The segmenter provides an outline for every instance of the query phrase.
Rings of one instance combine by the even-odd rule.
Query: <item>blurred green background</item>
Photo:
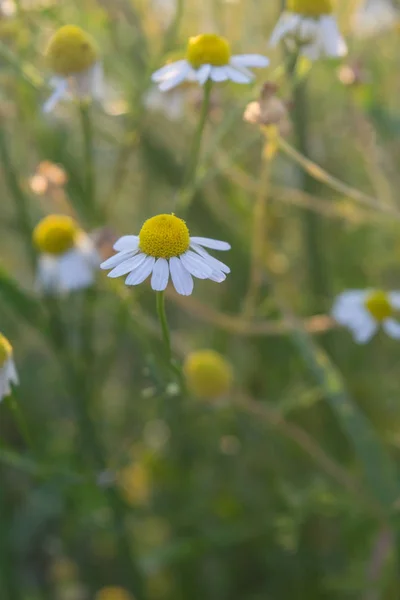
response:
[[[328,316],[335,295],[346,289],[372,287],[395,290],[399,279],[399,77],[400,29],[394,4],[376,2],[378,13],[361,12],[363,1],[337,0],[337,15],[350,49],[346,59],[301,66],[302,105],[285,69],[286,53],[268,48],[268,38],[282,8],[279,0],[184,0],[180,3],[145,0],[8,0],[0,3],[0,328],[11,341],[21,382],[14,395],[31,431],[32,447],[27,447],[7,400],[0,407],[0,600],[369,600],[399,599],[400,531],[395,499],[400,498],[399,343],[380,334],[366,346],[356,346],[347,331],[339,330]],[[253,87],[225,84],[216,90],[205,138],[194,199],[185,218],[192,234],[229,241],[233,248],[224,258],[233,271],[224,284],[196,281],[193,297],[166,296],[175,356],[180,361],[197,348],[215,348],[234,366],[235,385],[228,396],[220,402],[202,402],[181,390],[164,361],[153,293],[147,284],[131,290],[100,273],[94,291],[52,301],[40,298],[34,287],[34,255],[28,232],[45,213],[73,214],[97,241],[103,257],[110,256],[112,241],[120,235],[138,232],[144,219],[171,209],[183,179],[187,155],[199,115],[201,90],[188,86],[179,91],[182,108],[172,121],[155,103],[150,73],[184,50],[188,36],[208,31],[226,35],[236,53],[258,52],[271,57],[271,68],[259,71]],[[98,213],[93,216],[85,200],[82,133],[78,107],[64,101],[48,116],[40,110],[49,93],[44,48],[56,28],[69,23],[80,25],[96,39],[101,50],[106,82],[104,100],[91,106],[95,155]],[[265,80],[274,80],[295,121],[287,142],[303,153],[297,135],[299,120],[306,129],[308,158],[353,189],[346,191],[304,175],[303,167],[279,149],[270,164],[268,182],[260,175],[265,137],[241,118],[248,102],[256,99]],[[268,269],[262,273],[257,301],[249,313],[246,302],[254,248],[254,210],[261,191],[266,203],[265,249]],[[75,386],[70,382],[68,351],[80,373]],[[369,205],[356,200],[359,189],[371,199]]]

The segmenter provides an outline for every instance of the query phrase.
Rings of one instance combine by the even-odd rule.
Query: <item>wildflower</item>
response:
[[[71,217],[63,215],[49,215],[40,221],[33,231],[33,242],[39,253],[38,271],[37,278],[38,287],[47,293],[60,293],[90,287],[94,281],[95,271],[100,261],[98,254],[91,239]]]
[[[230,270],[226,265],[210,255],[204,248],[224,251],[229,250],[231,246],[226,242],[200,237],[191,237],[185,221],[172,214],[161,214],[148,219],[143,225],[138,236],[130,235],[121,237],[113,247],[118,253],[101,264],[101,269],[112,269],[108,276],[114,278],[129,274],[125,281],[126,285],[137,285],[143,282],[152,274],[151,283],[152,290],[161,291],[166,289],[170,275],[174,286],[177,292],[182,295],[190,295],[193,290],[193,276],[202,279],[210,279],[218,283],[224,281]]]
[[[395,8],[390,0],[381,0],[378,2],[364,2],[360,4],[353,17],[352,24],[352,31],[356,37],[363,38],[371,37],[395,29],[399,19],[399,10]]]
[[[0,333],[0,401],[11,394],[11,384],[18,384],[18,377],[13,357],[13,350],[11,345],[7,338]]]
[[[374,335],[380,327],[391,337],[395,339],[400,339],[400,322],[394,318],[395,314],[400,308],[400,292],[385,292],[381,290],[350,290],[339,295],[334,304],[332,314],[336,321],[350,329],[356,342],[362,344],[368,342]]]
[[[184,363],[184,373],[189,390],[199,397],[212,399],[219,398],[227,394],[231,387],[233,380],[233,370],[231,364],[220,354],[213,350],[201,350],[190,353],[187,357]]]
[[[124,589],[120,587],[114,586],[110,586],[101,589],[95,596],[95,600],[133,600],[133,598],[129,592]]]
[[[89,35],[77,26],[67,25],[59,29],[52,37],[46,51],[46,55],[49,66],[54,75],[50,82],[54,90],[52,96],[48,99],[43,108],[44,112],[50,112],[61,99],[67,96],[75,97],[81,100],[89,98],[100,98],[102,94],[102,81],[103,77],[102,66],[99,60],[99,54],[95,43]]]
[[[249,123],[267,127],[276,125],[279,135],[286,135],[290,132],[291,126],[289,118],[287,105],[276,95],[278,88],[275,83],[266,82],[261,91],[259,100],[249,103],[246,109],[243,117],[245,121]]]
[[[339,31],[333,12],[332,0],[287,0],[287,9],[281,16],[271,36],[270,45],[275,46],[283,39],[291,49],[299,49],[301,53],[311,60],[316,60],[322,57],[341,57],[347,53],[347,46]]]
[[[186,58],[167,65],[155,72],[152,76],[152,80],[159,84],[159,89],[164,92],[169,90],[179,85],[183,82],[196,80],[200,85],[204,85],[208,80],[219,82],[230,80],[236,83],[248,84],[255,78],[249,68],[261,67],[267,67],[270,62],[267,58],[259,54],[232,55],[229,42],[223,37],[213,34],[202,34],[190,38],[187,47]]]

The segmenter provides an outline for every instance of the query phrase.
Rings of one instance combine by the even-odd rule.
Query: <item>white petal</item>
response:
[[[347,46],[339,31],[335,17],[328,15],[320,17],[320,34],[325,53],[329,57],[341,57],[347,54]]]
[[[226,242],[221,241],[203,237],[195,237],[190,237],[190,242],[202,246],[216,250],[226,251],[231,249],[231,245]]]
[[[206,261],[206,262],[212,269],[217,271],[221,271],[228,274],[231,272],[230,268],[222,262],[210,255],[205,249],[200,246],[196,244],[191,244],[192,249],[202,256]]]
[[[258,54],[246,54],[242,55],[236,55],[232,56],[230,62],[233,66],[238,67],[243,67],[264,68],[268,66],[270,62],[268,58]]]
[[[229,65],[230,66],[226,66],[226,68],[228,75],[229,79],[236,83],[245,84],[251,83],[254,77],[251,73],[251,77],[247,74],[244,73],[240,70]]]
[[[117,251],[127,251],[136,250],[139,245],[139,236],[131,235],[126,235],[119,238],[112,248]]]
[[[359,314],[365,312],[364,303],[365,299],[369,292],[362,290],[350,290],[345,292],[344,292],[337,297],[332,308],[332,316],[337,322],[343,325],[349,325],[357,318]]]
[[[51,84],[54,89],[53,93],[43,106],[43,112],[48,113],[52,111],[60,100],[64,98],[68,93],[69,84],[67,78],[61,78],[57,77],[52,79]]]
[[[58,263],[58,259],[49,255],[39,255],[38,261],[36,279],[36,288],[40,291],[51,292],[55,292],[59,291]]]
[[[158,83],[164,80],[169,78],[170,76],[174,76],[176,73],[181,71],[181,68],[188,64],[187,60],[183,59],[178,61],[168,64],[154,72],[151,77],[152,81]]]
[[[135,270],[139,266],[143,263],[147,254],[141,253],[129,258],[118,265],[109,273],[108,272],[108,277],[112,278],[116,278],[127,274]],[[137,254],[140,250],[135,250]]]
[[[387,334],[390,337],[394,339],[400,339],[400,323],[394,319],[387,319],[383,322],[382,326],[384,330]]]
[[[167,78],[166,78],[160,83],[159,88],[161,91],[166,92],[179,85],[186,79],[191,71],[191,66],[187,63],[181,67],[175,74],[171,75]]]
[[[126,285],[137,285],[143,282],[149,276],[153,269],[155,261],[155,258],[151,256],[145,256],[145,258],[138,268],[137,268],[127,277],[125,281]]]
[[[63,254],[58,260],[60,290],[70,291],[88,288],[93,284],[95,277],[95,272],[93,267],[82,252],[77,249],[73,249]]]
[[[159,258],[156,262],[154,266],[153,271],[151,282],[151,286],[153,290],[158,291],[162,291],[166,289],[168,283],[169,277],[169,265],[167,260],[163,258]]]
[[[211,71],[211,79],[215,82],[222,82],[227,80],[228,78],[228,74],[225,67],[221,66],[222,67],[213,67]]]
[[[121,263],[128,259],[133,257],[137,250],[128,250],[119,252],[105,261],[100,264],[100,268],[104,270],[112,269]]]
[[[216,270],[214,270],[209,278],[210,280],[215,282],[220,283],[226,280],[226,275],[220,271]]]
[[[190,273],[186,270],[179,258],[174,257],[170,259],[170,268],[171,278],[175,288],[178,294],[186,296],[191,295],[194,286],[192,277]]]
[[[295,31],[301,18],[299,15],[287,12],[284,12],[280,18],[272,33],[269,44],[273,47],[277,45],[288,33]]]
[[[206,81],[210,78],[212,69],[212,65],[206,64],[200,67],[197,71],[196,76],[198,82],[202,85],[204,85]]]
[[[189,273],[194,276],[200,279],[206,279],[211,276],[213,271],[211,267],[208,266],[203,258],[193,252],[190,250],[180,256],[180,260]]]
[[[6,374],[8,381],[16,385],[18,385],[19,381],[19,377],[18,376],[13,358],[9,358],[6,364],[4,365],[6,370]]]
[[[394,291],[396,292],[391,292],[388,294],[390,303],[393,308],[397,310],[400,310],[400,292],[398,292]]]
[[[360,319],[354,327],[354,323],[350,328],[352,331],[354,339],[356,343],[363,344],[367,343],[373,336],[376,332],[378,328],[376,321],[370,316],[366,313],[363,319]]]

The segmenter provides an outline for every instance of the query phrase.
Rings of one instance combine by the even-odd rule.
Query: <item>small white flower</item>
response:
[[[332,13],[332,5],[331,0],[289,0],[287,9],[281,16],[271,36],[270,45],[275,46],[282,40],[293,50],[299,50],[301,54],[313,61],[323,58],[330,58],[341,57],[347,54],[347,46],[339,31],[335,16]]]
[[[339,295],[334,304],[332,311],[333,318],[340,324],[350,329],[356,342],[362,344],[366,343],[373,337],[380,327],[384,330],[386,334],[395,339],[400,339],[400,322],[394,318],[395,313],[400,310],[400,292],[385,292],[381,290],[349,290]]]
[[[39,253],[38,259],[37,282],[37,287],[46,294],[62,294],[66,292],[88,288],[94,283],[96,271],[100,262],[100,258],[93,242],[89,236],[79,228],[76,222],[68,216],[58,215],[50,215],[42,220],[36,227],[33,235],[34,243]]]
[[[352,30],[355,36],[362,38],[377,35],[394,28],[398,22],[399,18],[399,12],[389,0],[381,0],[372,2],[367,0],[358,8],[354,16],[352,24]]]
[[[230,45],[225,38],[212,34],[203,34],[189,39],[186,58],[167,65],[156,71],[152,76],[152,80],[159,84],[159,89],[164,92],[170,90],[185,81],[196,81],[202,86],[209,80],[216,82],[232,81],[236,83],[245,84],[251,83],[254,79],[254,74],[248,69],[257,67],[262,68],[268,66],[269,60],[264,56],[257,54],[232,55]]]
[[[59,29],[50,40],[46,53],[49,65],[54,74],[50,81],[50,85],[54,88],[54,92],[44,105],[43,110],[46,114],[51,111],[62,98],[75,98],[79,100],[93,99],[100,100],[103,96],[103,68],[99,59],[97,47],[91,37],[80,28],[72,25],[67,25]]]
[[[10,342],[0,333],[0,401],[11,394],[11,384],[17,385],[19,382],[17,373],[13,357],[13,351]]]
[[[121,237],[113,247],[118,253],[101,264],[102,269],[112,269],[108,276],[113,278],[128,275],[125,281],[126,285],[137,285],[143,282],[151,275],[151,288],[156,291],[162,291],[166,289],[170,276],[177,293],[186,296],[191,294],[194,286],[193,277],[201,279],[209,279],[219,283],[225,280],[227,275],[230,271],[229,267],[209,254],[205,248],[224,251],[229,250],[231,246],[227,243],[207,238],[197,237],[191,237],[185,222],[174,215],[162,214],[149,219],[144,223],[138,236],[130,235]]]

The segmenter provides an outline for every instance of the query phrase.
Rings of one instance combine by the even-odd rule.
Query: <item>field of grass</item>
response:
[[[285,3],[278,0],[16,0],[0,2],[0,331],[11,343],[20,382],[0,402],[0,600],[397,600],[400,596],[400,343],[381,328],[368,344],[360,344],[331,317],[335,298],[347,289],[400,291],[400,158],[400,29],[395,12],[378,28],[377,12],[368,27],[358,16],[363,0],[337,0],[334,11],[348,46],[348,56],[311,62],[284,47],[270,48],[267,42]],[[123,235],[138,235],[145,220],[163,213],[184,219],[191,235],[229,242],[230,251],[209,251],[232,270],[223,282],[195,279],[192,295],[178,295],[170,282],[164,294],[151,289],[150,279],[136,286],[125,286],[124,277],[110,279],[98,264],[114,255],[113,244]],[[270,57],[269,68],[254,69],[255,81],[248,85],[226,82],[203,88],[192,81],[168,93],[159,93],[150,76],[167,62],[185,56],[188,37],[211,32],[227,37],[234,54],[257,53]],[[94,284],[83,290],[47,294],[38,283],[38,265],[43,259],[36,226],[46,215],[67,215],[95,251]],[[98,99],[63,98],[49,113],[42,109],[52,93],[52,61],[46,49],[54,33],[64,25],[78,25],[95,40],[98,63],[104,67],[104,84]],[[266,81],[282,117],[260,127],[242,118],[248,104],[257,100]],[[211,365],[192,378],[201,350],[217,351],[226,363],[219,367],[211,353]],[[0,336],[0,396],[10,348]],[[203,92],[211,94],[206,107]]]

